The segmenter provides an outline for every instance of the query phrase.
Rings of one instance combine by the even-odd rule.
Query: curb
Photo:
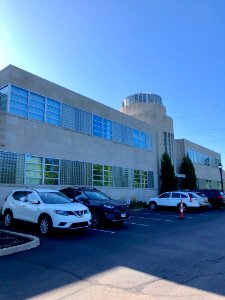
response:
[[[38,247],[40,244],[40,239],[34,236],[20,233],[10,231],[2,230],[0,231],[5,232],[13,235],[20,236],[30,239],[32,241],[16,246],[14,246],[7,248],[0,249],[0,257],[3,256],[8,255],[22,251],[29,250],[33,248]]]

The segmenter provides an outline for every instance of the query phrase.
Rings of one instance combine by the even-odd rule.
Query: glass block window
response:
[[[0,110],[5,111],[7,111],[7,106],[8,98],[9,90],[8,92],[9,87],[8,86],[4,86],[6,87],[0,89]]]
[[[154,188],[154,172],[152,171],[148,171],[148,188]]]
[[[79,109],[79,132],[90,135],[92,134],[92,115],[89,113]]]
[[[118,123],[113,123],[113,139],[114,141],[128,145],[132,145],[133,143],[133,137],[132,128],[128,127]]]
[[[99,164],[93,164],[93,186],[103,186],[103,166]]]
[[[0,151],[0,183],[5,184],[23,184],[24,182],[24,155],[15,153],[9,152]]]
[[[62,104],[62,127],[70,129],[79,132],[90,135],[92,134],[92,116],[90,113],[83,111],[79,109],[66,104]]]
[[[148,172],[146,171],[141,171],[141,187],[143,188],[147,188],[148,186]]]
[[[141,186],[141,171],[139,170],[134,170],[134,181],[133,186],[136,188],[140,188]]]
[[[60,102],[47,98],[47,102],[46,117],[46,122],[55,125],[60,125]]]
[[[28,91],[17,87],[12,85],[11,88],[11,94],[10,105],[10,109],[9,109],[11,113],[22,116],[28,118],[28,101],[29,93]]]
[[[29,103],[28,114],[28,118],[34,119],[37,120],[44,122],[45,110],[45,97],[39,95],[31,92],[30,94]]]
[[[133,187],[133,170],[125,168],[119,167],[115,167],[113,168],[114,174],[114,186],[117,187]]]
[[[113,175],[112,166],[104,166],[104,186],[113,186]]]
[[[25,166],[25,184],[32,184],[41,185],[43,180],[42,181],[43,175],[43,158],[34,156],[26,155],[25,160],[26,165]]]
[[[57,159],[49,158],[45,158],[44,175],[44,184],[49,185],[53,184],[54,185],[58,185],[59,183],[59,160]]]
[[[80,186],[91,186],[92,184],[92,165],[91,163],[81,162],[75,161],[74,163],[73,161],[75,172],[75,178],[74,184]]]

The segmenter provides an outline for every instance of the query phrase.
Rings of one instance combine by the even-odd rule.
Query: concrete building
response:
[[[70,185],[83,186],[94,186],[104,191],[117,199],[135,198],[144,201],[158,193],[159,185],[160,157],[162,153],[167,151],[176,166],[187,148],[180,146],[179,141],[174,143],[173,126],[173,121],[166,113],[161,97],[153,94],[143,93],[130,96],[123,100],[121,111],[116,110],[16,67],[11,65],[0,71],[0,206],[6,194],[12,189],[23,186],[37,186],[57,188]],[[220,181],[217,166],[210,168],[209,180]],[[183,152],[175,151],[174,146],[181,147]],[[220,161],[220,155],[214,152],[216,158]]]

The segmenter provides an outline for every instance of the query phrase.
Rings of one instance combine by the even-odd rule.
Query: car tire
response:
[[[99,213],[97,212],[93,212],[91,213],[92,215],[92,226],[95,227],[99,226],[101,223],[101,218]]]
[[[183,212],[187,212],[187,206],[184,202],[183,205]],[[181,206],[180,202],[177,206],[177,207],[180,212],[180,204]]]
[[[150,201],[149,204],[149,209],[152,210],[156,210],[157,208],[157,203],[153,201]]]
[[[4,226],[7,228],[11,227],[13,222],[13,215],[11,211],[10,210],[6,210],[8,211],[5,211],[4,216]]]
[[[52,222],[51,218],[48,216],[41,216],[38,223],[39,227],[39,232],[40,230],[41,235],[45,236],[49,235],[52,230],[53,225]]]

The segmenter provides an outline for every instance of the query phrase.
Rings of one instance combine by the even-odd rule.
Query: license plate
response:
[[[120,217],[125,218],[126,217],[126,213],[124,213],[120,215],[122,216]]]

